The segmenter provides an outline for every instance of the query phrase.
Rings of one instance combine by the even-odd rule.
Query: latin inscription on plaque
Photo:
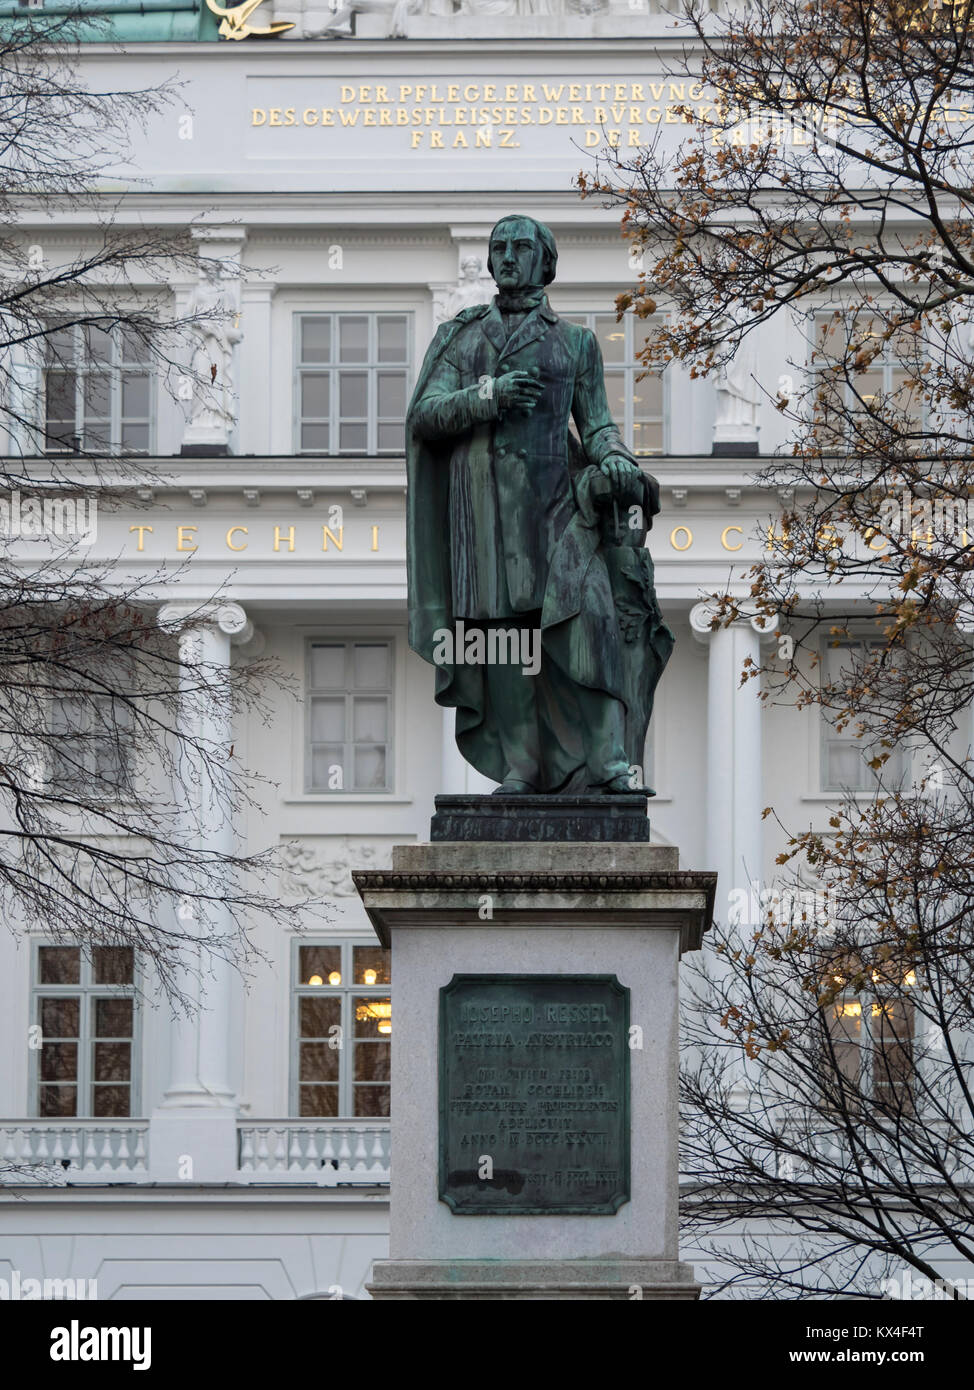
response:
[[[629,1198],[629,992],[613,975],[458,975],[440,991],[439,1070],[440,1083],[439,1196],[455,1213],[477,1215],[614,1214]]]

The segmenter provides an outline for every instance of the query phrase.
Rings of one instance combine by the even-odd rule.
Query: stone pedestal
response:
[[[602,835],[595,841],[556,843],[468,840],[397,847],[391,871],[356,872],[355,881],[379,938],[393,951],[391,1258],[375,1263],[369,1292],[377,1299],[694,1299],[700,1294],[690,1267],[679,1262],[677,1243],[677,1059],[678,963],[682,951],[698,948],[712,913],[716,875],[679,871],[676,848],[612,841]]]

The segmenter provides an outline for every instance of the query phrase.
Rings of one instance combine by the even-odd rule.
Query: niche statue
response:
[[[560,320],[548,304],[544,289],[555,277],[557,250],[550,229],[528,217],[509,216],[492,228],[487,266],[499,292],[489,304],[473,305],[439,328],[428,350],[407,415],[409,620],[411,648],[436,666],[436,701],[456,708],[456,739],[463,757],[505,793],[574,795],[644,791],[633,768],[639,768],[655,690],[674,643],[658,609],[646,534],[659,507],[658,483],[640,469],[610,416],[599,344],[590,329]]]

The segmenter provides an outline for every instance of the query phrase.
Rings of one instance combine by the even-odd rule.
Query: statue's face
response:
[[[492,233],[490,244],[490,256],[493,278],[499,290],[511,292],[543,286],[543,248],[533,225],[525,219],[512,218],[499,223]]]

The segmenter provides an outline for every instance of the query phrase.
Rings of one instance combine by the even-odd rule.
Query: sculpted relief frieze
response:
[[[282,844],[281,855],[283,870],[281,884],[282,890],[288,897],[331,898],[353,898],[358,895],[351,874],[354,869],[377,869],[389,867],[395,837],[373,838],[342,836],[322,836],[289,841]]]
[[[271,12],[276,30],[286,39],[411,38],[542,37],[552,35],[571,37],[626,35],[644,30],[648,18],[667,14],[668,5],[657,0],[274,0],[266,8]],[[224,37],[239,37],[239,31],[226,33]]]

